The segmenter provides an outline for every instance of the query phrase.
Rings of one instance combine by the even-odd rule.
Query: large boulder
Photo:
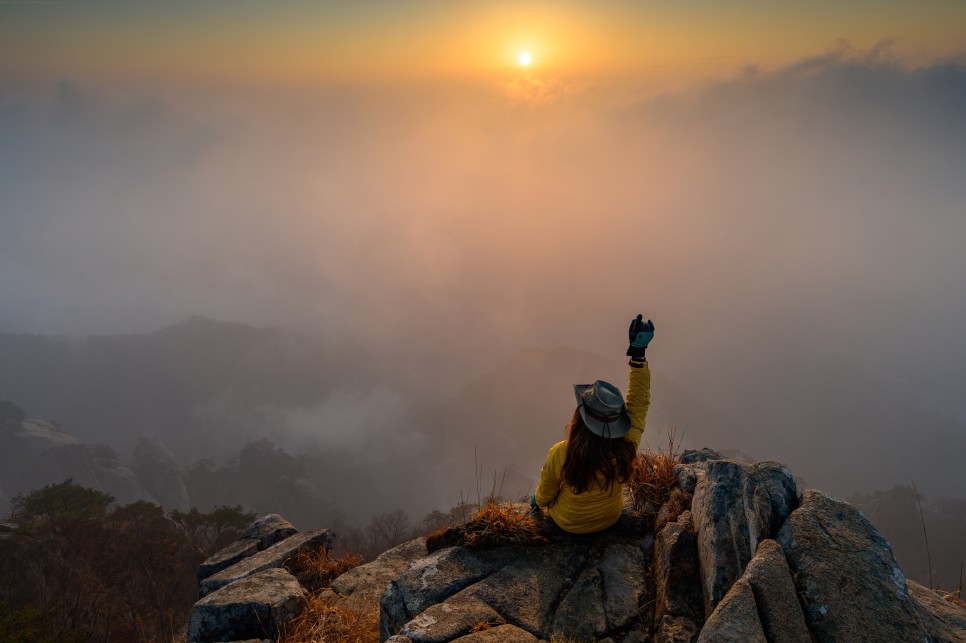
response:
[[[799,508],[792,513],[777,536],[794,577],[797,590],[805,600],[805,621],[817,641],[913,641],[954,640],[931,631],[933,619],[928,616],[929,609],[909,593],[905,578],[894,557],[890,545],[864,516],[851,505],[814,490],[805,490]],[[966,640],[966,630],[959,630],[960,640]]]
[[[272,568],[249,576],[210,593],[194,604],[189,618],[188,641],[192,643],[215,641],[237,641],[268,638],[274,640],[287,623],[305,610],[306,597],[297,579],[284,569]]]
[[[370,563],[356,567],[336,578],[331,584],[331,589],[346,600],[348,605],[378,604],[381,597],[390,583],[396,578],[414,561],[426,556],[426,542],[424,537],[397,546],[383,553]]]
[[[701,472],[697,477],[691,509],[696,530],[706,616],[710,615],[734,583],[740,578],[762,540],[773,537],[797,504],[797,493],[794,479],[790,471],[779,463],[765,462],[748,465],[726,460],[708,460],[701,463]]]
[[[798,598],[792,576],[781,548],[776,541],[770,539],[762,541],[754,557],[747,567],[743,578],[752,588],[763,631],[768,641],[780,641],[784,643],[811,643],[811,639]]]
[[[644,641],[650,624],[649,599],[653,594],[648,572],[652,539],[645,537],[644,525],[627,514],[618,526],[591,536],[554,535],[550,543],[528,547],[475,550],[457,546],[441,549],[411,563],[388,587],[381,600],[381,631],[383,639],[397,633],[407,636],[415,643],[457,640],[583,640]],[[472,634],[475,626],[495,625]]]
[[[251,539],[240,539],[231,543],[208,558],[199,565],[197,572],[197,576],[199,583],[213,575],[259,552],[259,541]]]
[[[722,599],[703,627],[698,638],[698,643],[738,642],[743,643],[768,643],[759,619],[755,598],[750,585],[743,579],[738,579]]]
[[[250,527],[241,535],[240,539],[256,541],[259,552],[299,532],[291,523],[279,514],[273,513],[261,517],[254,521]]]
[[[199,583],[199,593],[204,596],[241,579],[268,569],[281,567],[288,558],[299,551],[308,548],[317,549],[330,546],[334,536],[330,530],[319,530],[317,531],[298,533],[262,551],[247,557],[221,571],[210,576]]]
[[[197,572],[199,583],[205,579],[297,533],[297,529],[288,521],[278,514],[268,514],[258,519],[242,534],[240,538],[214,554],[204,561],[199,567]]]

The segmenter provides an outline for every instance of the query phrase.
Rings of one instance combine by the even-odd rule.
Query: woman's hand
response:
[[[636,318],[631,321],[628,333],[629,337],[629,346],[627,350],[626,355],[636,359],[644,359],[646,348],[654,336],[654,325],[651,320],[643,321],[643,314],[638,314]]]

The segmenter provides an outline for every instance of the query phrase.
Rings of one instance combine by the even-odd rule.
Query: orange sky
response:
[[[291,82],[401,80],[417,78],[487,78],[516,71],[519,51],[528,50],[534,55],[533,73],[570,77],[583,75],[685,80],[732,74],[749,64],[769,69],[821,52],[842,39],[864,51],[885,40],[894,41],[893,51],[913,64],[962,53],[966,4],[935,0],[786,3],[697,1],[685,3],[641,2],[450,2],[419,0],[411,2],[274,2],[243,0],[182,3],[44,2],[37,0],[0,0],[0,75],[24,78],[104,77],[113,78]]]

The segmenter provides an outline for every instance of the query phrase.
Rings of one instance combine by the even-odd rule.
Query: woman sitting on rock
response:
[[[630,358],[630,372],[626,406],[619,388],[599,379],[591,385],[574,385],[578,405],[568,426],[568,439],[557,443],[549,450],[536,492],[530,503],[535,507],[546,507],[554,523],[567,532],[581,534],[596,532],[615,524],[620,517],[623,504],[622,484],[630,478],[634,461],[643,433],[650,401],[650,374],[644,351],[654,335],[654,325],[649,319],[646,323],[639,314],[631,323],[629,330],[630,345],[626,353]]]

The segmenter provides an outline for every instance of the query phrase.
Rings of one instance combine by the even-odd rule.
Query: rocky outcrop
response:
[[[185,480],[185,474],[172,455],[157,438],[142,437],[138,441],[132,454],[130,465],[132,470],[146,489],[159,504],[169,510],[187,511],[192,506]]]
[[[628,508],[617,526],[593,536],[553,535],[548,544],[513,549],[471,550],[456,545],[416,559],[391,582],[381,599],[382,639],[418,642],[488,640],[497,633],[526,640],[669,641],[746,641],[808,643],[812,641],[883,640],[966,641],[966,612],[926,589],[904,581],[885,541],[854,508],[809,489],[800,498],[792,472],[776,462],[748,463],[727,459],[713,451],[687,452],[676,472],[681,491],[694,494],[690,508],[654,535],[652,522],[632,515]],[[860,586],[880,587],[869,597]],[[365,565],[352,571],[358,577],[366,573]],[[847,598],[841,589],[854,586]]]
[[[456,640],[498,640],[481,638],[463,639],[475,626],[504,623],[504,634],[510,626],[524,632],[513,634],[520,640],[552,639],[633,641],[644,640],[650,619],[647,606],[654,591],[647,574],[653,542],[640,520],[628,514],[609,532],[591,536],[558,535],[548,544],[527,547],[478,550],[450,546],[415,561],[389,585],[381,600],[381,634],[385,638],[397,633],[407,636],[415,643]],[[493,627],[472,636],[488,636],[499,628]]]
[[[350,608],[380,604],[380,639],[394,643],[441,643],[447,641],[595,641],[613,643],[652,641],[683,643],[728,641],[805,643],[862,640],[891,641],[966,642],[966,611],[903,577],[888,545],[871,524],[852,506],[810,489],[798,497],[792,473],[777,463],[741,463],[704,450],[687,453],[676,472],[680,488],[695,493],[690,508],[654,534],[655,517],[635,515],[628,505],[616,526],[597,534],[577,536],[564,533],[545,520],[539,525],[549,540],[544,544],[486,549],[451,546],[426,553],[424,538],[406,543],[332,581],[330,592],[341,597]],[[251,564],[272,547],[235,564]],[[208,595],[219,596],[242,580]],[[296,535],[273,547],[298,542]]]
[[[791,572],[780,546],[773,540],[765,540],[759,546],[754,559],[749,563],[743,578],[752,588],[756,606],[766,638],[770,641],[780,641],[790,643],[810,643],[811,639],[801,608]]]
[[[296,534],[298,530],[287,520],[279,514],[268,514],[258,519],[240,536],[240,540],[255,542],[259,551],[263,550]]]
[[[724,641],[731,641],[745,643],[767,643],[758,614],[755,600],[751,587],[745,579],[739,579],[720,602],[703,627],[698,638],[698,643],[716,643]]]
[[[654,562],[653,573],[656,595],[654,621],[657,641],[670,643],[691,641],[696,637],[704,620],[704,607],[701,589],[697,544],[693,533],[680,522],[669,524],[659,532],[654,548]]]
[[[330,546],[334,537],[333,533],[328,530],[315,531],[295,534],[263,550],[241,559],[232,565],[202,580],[199,584],[199,593],[204,596],[225,586],[264,570],[281,567],[288,558],[299,551],[305,549],[319,549]]]
[[[345,599],[350,606],[371,605],[378,605],[382,595],[391,582],[399,576],[413,561],[426,555],[426,538],[419,538],[386,551],[370,563],[355,568],[343,574],[333,581],[331,585],[333,592]]]
[[[296,528],[279,514],[269,514],[256,520],[239,539],[212,555],[201,564],[198,569],[198,579],[200,584],[206,579],[263,550],[297,533]]]
[[[82,443],[50,422],[34,419],[18,419],[8,410],[8,419],[0,424],[0,515],[9,512],[9,500],[18,493],[27,493],[38,488],[72,479],[75,484],[109,493],[114,496],[120,505],[142,500],[154,501],[132,470],[122,463],[115,452],[105,445]]]
[[[931,628],[933,619],[927,607],[910,594],[903,574],[893,556],[891,547],[868,520],[853,506],[813,490],[805,490],[800,508],[793,512],[777,536],[805,603],[804,616],[810,630],[819,641],[869,640],[892,641],[915,640],[946,640]],[[966,638],[966,629],[959,634]]]
[[[209,594],[195,604],[190,615],[188,642],[213,641],[240,641],[256,638],[268,638],[274,640],[287,623],[304,611],[306,603],[305,593],[296,578],[285,570],[276,568],[266,570],[237,581]]]
[[[778,463],[758,463],[750,466],[727,460],[707,460],[695,466],[697,480],[691,508],[696,530],[706,616],[711,613],[733,584],[740,578],[762,540],[773,537],[797,503],[795,482],[790,471]]]
[[[198,570],[200,600],[193,606],[189,621],[188,641],[193,642],[232,641],[256,638],[274,640],[287,623],[304,611],[307,601],[306,593],[296,578],[281,567],[291,555],[306,549],[320,549],[331,545],[334,535],[328,530],[300,533],[286,520],[275,513],[255,520],[239,539],[206,560]]]

